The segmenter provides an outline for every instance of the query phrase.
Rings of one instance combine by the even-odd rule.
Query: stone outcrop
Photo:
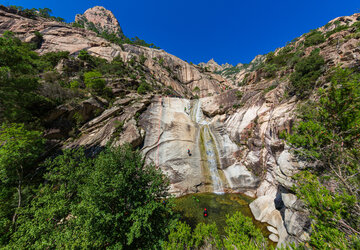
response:
[[[217,70],[218,73],[229,82],[233,85],[244,85],[244,84],[248,79],[251,73],[254,73],[265,59],[265,55],[257,55],[250,63],[246,64],[239,63],[235,66],[229,65],[230,64],[222,65],[220,69],[221,70]]]
[[[224,69],[225,68],[232,66],[228,64],[226,65],[220,66],[216,61],[215,63],[214,59],[211,59],[206,63],[204,63],[202,62],[198,64],[200,67],[204,68],[204,70],[212,72],[216,71],[220,71]]]
[[[77,14],[75,18],[75,22],[76,22],[83,25],[87,29],[97,29],[99,33],[106,32],[110,34],[114,33],[115,34],[119,36],[123,34],[120,26],[118,21],[110,10],[108,10],[101,6],[95,6],[85,11],[84,14]]]
[[[119,146],[128,143],[135,147],[140,146],[143,142],[145,135],[145,131],[137,125],[137,118],[147,107],[150,103],[151,95],[149,96],[142,97],[138,95],[134,95],[124,99],[119,99],[115,101],[112,107],[105,110],[102,114],[87,122],[79,129],[80,135],[77,139],[70,139],[65,142],[65,147],[70,148],[80,146],[84,146],[88,148],[103,147],[109,144],[112,146]]]
[[[241,96],[241,92],[238,90],[234,89],[234,90],[227,91],[213,97],[208,97],[202,98],[201,102],[202,106],[202,110],[205,115],[212,117],[219,114],[223,114],[234,106],[240,103]]]
[[[101,100],[93,97],[79,103],[73,102],[59,106],[54,110],[47,114],[45,118],[45,122],[49,127],[45,132],[44,136],[48,139],[63,139],[68,137],[71,131],[75,124],[79,124],[84,123],[92,119],[105,110],[107,103],[105,100]]]

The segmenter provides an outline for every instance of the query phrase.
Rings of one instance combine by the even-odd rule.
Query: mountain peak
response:
[[[85,14],[77,14],[74,21],[82,25],[87,29],[94,30],[92,31],[97,31],[99,33],[106,32],[110,33],[114,33],[120,36],[123,34],[119,23],[112,12],[101,6],[95,6],[93,7],[88,9],[83,13]]]

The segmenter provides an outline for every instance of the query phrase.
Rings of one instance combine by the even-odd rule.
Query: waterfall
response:
[[[212,133],[208,123],[204,118],[201,108],[201,104],[200,100],[196,100],[190,112],[191,118],[195,123],[199,124],[200,128],[200,136],[202,137],[199,142],[203,144],[203,148],[205,149],[205,153],[204,158],[207,159],[202,159],[206,164],[209,170],[213,186],[213,192],[217,194],[224,194],[223,184],[219,174],[218,168],[218,164],[220,164],[219,155],[215,141]]]

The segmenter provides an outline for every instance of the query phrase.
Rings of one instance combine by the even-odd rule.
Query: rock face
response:
[[[85,28],[90,30],[96,28],[99,32],[100,33],[105,32],[110,33],[108,34],[114,33],[120,37],[123,33],[118,21],[110,10],[108,10],[101,6],[95,6],[85,11],[84,14],[77,14],[75,18],[75,22],[84,25]]]
[[[235,66],[234,66],[227,64],[221,66],[220,69],[216,70],[221,76],[234,85],[244,85],[244,82],[249,78],[250,74],[256,71],[264,60],[265,60],[265,56],[263,55],[257,55],[250,63],[246,64],[239,63]]]
[[[134,95],[127,98],[131,99],[123,103],[120,98],[112,107],[107,109],[98,116],[91,120],[83,124],[83,125],[80,129],[80,134],[79,138],[72,140],[69,139],[65,144],[64,148],[68,148],[80,146],[85,146],[89,148],[104,147],[109,143],[113,146],[119,146],[129,142],[133,147],[137,147],[142,144],[145,135],[144,130],[137,125],[137,121],[135,120],[136,114],[144,111],[150,103],[151,96],[142,97],[139,95]]]
[[[36,51],[41,54],[58,51],[69,51],[71,55],[76,55],[82,50],[86,50],[91,54],[105,59],[111,61],[114,57],[119,56],[123,61],[127,62],[134,58],[139,58],[141,54],[147,58],[144,64],[148,70],[148,75],[155,78],[158,83],[162,85],[173,89],[179,96],[188,97],[192,97],[196,95],[202,97],[221,93],[221,89],[228,86],[227,81],[218,75],[214,76],[200,72],[198,68],[185,62],[177,57],[167,53],[161,50],[126,44],[121,47],[110,43],[106,40],[97,36],[95,32],[79,28],[71,27],[69,24],[61,23],[40,18],[32,19],[26,18],[0,9],[0,34],[7,30],[14,32],[21,40],[29,42],[35,37],[34,32],[39,31],[43,37],[42,47]]]
[[[225,67],[229,67],[231,65],[227,66],[229,65],[224,65],[224,67],[219,65],[219,64],[214,61],[214,59],[210,59],[207,63],[199,63],[198,65],[203,68],[207,71],[213,72],[216,71],[220,71],[224,69]]]
[[[178,196],[195,192],[213,191],[212,186],[215,180],[210,168],[209,163],[213,158],[217,163],[217,177],[220,181],[223,190],[231,191],[252,189],[256,187],[258,183],[258,179],[251,173],[245,169],[241,171],[236,171],[238,166],[235,163],[234,155],[238,154],[238,148],[236,144],[232,143],[229,137],[225,132],[224,129],[217,120],[207,121],[200,112],[201,103],[184,99],[161,97],[160,96],[153,99],[151,104],[147,110],[141,117],[139,124],[145,129],[146,134],[151,136],[146,136],[142,150],[146,158],[147,163],[152,163],[161,168],[169,176],[171,185],[171,192]],[[208,139],[206,131],[211,131]],[[187,153],[189,149],[191,156]]]

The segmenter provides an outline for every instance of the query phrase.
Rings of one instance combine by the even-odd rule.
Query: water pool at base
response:
[[[221,195],[212,193],[198,193],[196,194],[191,194],[180,197],[174,200],[176,205],[175,210],[181,214],[182,220],[187,222],[192,228],[195,228],[197,224],[202,222],[208,224],[215,222],[217,225],[221,234],[224,234],[225,223],[227,214],[232,215],[237,211],[241,211],[246,216],[251,218],[256,227],[260,229],[266,239],[271,234],[266,228],[267,224],[255,220],[248,205],[254,200],[251,198],[242,194],[226,193]],[[208,217],[204,217],[203,213],[205,207],[208,212]]]

